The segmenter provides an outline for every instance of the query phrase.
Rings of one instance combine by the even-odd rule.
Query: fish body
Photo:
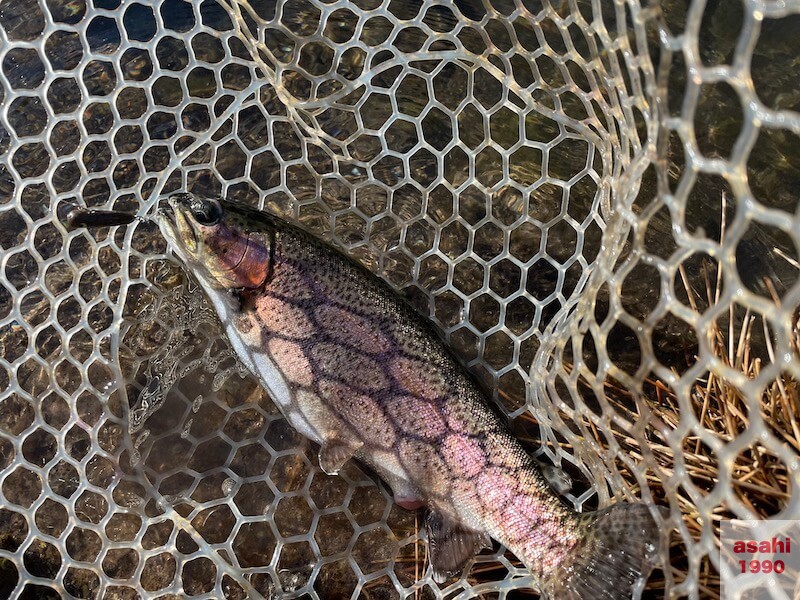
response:
[[[483,394],[426,320],[399,298],[385,283],[348,258],[303,231],[271,215],[224,202],[183,194],[170,197],[170,207],[159,213],[159,226],[179,259],[195,274],[217,311],[232,346],[246,367],[258,378],[293,426],[320,446],[320,468],[333,475],[352,457],[374,469],[391,487],[397,503],[407,508],[428,507],[429,556],[438,582],[460,572],[471,557],[495,539],[507,546],[530,570],[542,591],[553,598],[625,599],[651,570],[658,537],[655,521],[645,505],[619,504],[598,513],[576,514],[553,494],[535,463],[488,404]]]

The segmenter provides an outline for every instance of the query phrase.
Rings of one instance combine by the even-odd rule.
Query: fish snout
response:
[[[198,252],[199,242],[198,233],[193,224],[191,209],[192,194],[181,193],[171,195],[160,206],[156,214],[157,220],[162,232],[173,247],[178,248],[183,248],[191,254]]]

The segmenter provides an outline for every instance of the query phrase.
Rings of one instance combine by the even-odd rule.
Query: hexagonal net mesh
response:
[[[117,0],[17,0],[0,5],[0,246],[0,595],[15,597],[133,598],[138,597],[535,597],[518,582],[525,569],[501,548],[482,554],[460,579],[436,585],[427,566],[418,515],[395,507],[385,487],[354,464],[334,478],[319,471],[313,446],[293,431],[228,347],[214,315],[193,282],[169,256],[152,223],[91,231],[65,227],[63,217],[74,205],[149,212],[164,193],[186,189],[223,196],[275,212],[332,241],[384,278],[436,323],[456,352],[485,385],[532,450],[568,470],[576,483],[567,497],[579,510],[636,498],[669,506],[672,537],[662,541],[663,567],[648,584],[679,598],[717,595],[719,520],[735,516],[799,518],[798,467],[798,256],[794,193],[800,178],[796,77],[798,2],[671,0],[642,7],[638,0],[352,0],[212,0],[121,3]]]

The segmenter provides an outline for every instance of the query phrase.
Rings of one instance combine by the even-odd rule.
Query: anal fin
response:
[[[347,461],[351,459],[362,444],[360,443],[352,444],[339,439],[334,439],[324,442],[319,451],[319,463],[322,470],[329,475],[336,475],[341,469]]]
[[[485,548],[491,548],[491,539],[486,533],[473,530],[436,512],[430,512],[426,522],[428,537],[428,556],[433,569],[434,580],[438,583],[443,583],[449,578],[460,573],[471,558]]]

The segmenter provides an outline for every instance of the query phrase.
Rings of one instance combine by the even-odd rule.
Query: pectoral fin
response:
[[[430,512],[426,523],[428,535],[428,556],[433,569],[434,580],[438,583],[442,583],[451,577],[460,573],[471,558],[485,548],[491,548],[491,540],[487,534],[470,529],[435,512]]]
[[[362,444],[360,443],[348,443],[342,440],[334,439],[326,442],[322,445],[319,451],[319,463],[322,470],[329,475],[336,475],[341,469],[347,461],[351,459]]]

